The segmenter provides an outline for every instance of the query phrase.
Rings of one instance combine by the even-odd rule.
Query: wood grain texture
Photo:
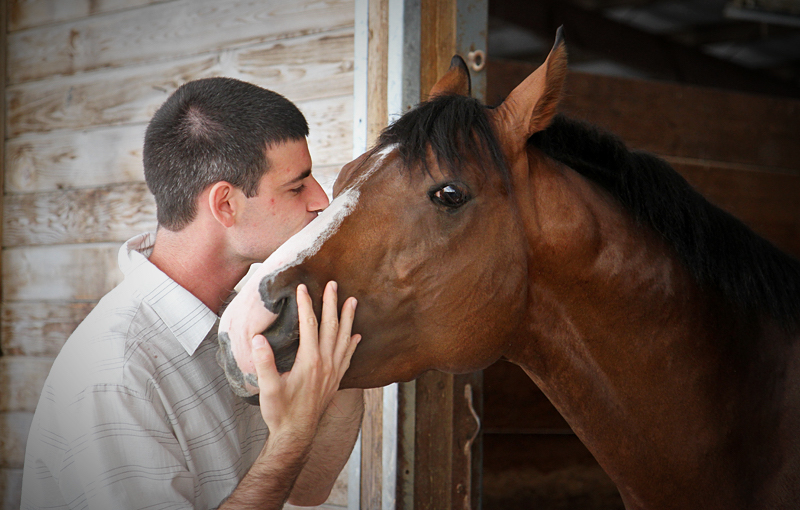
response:
[[[141,232],[155,230],[157,224],[155,201],[144,182],[85,189],[71,189],[45,193],[6,195],[4,205],[3,246],[14,246],[66,244],[100,242],[122,242]]]
[[[146,124],[139,124],[83,130],[28,134],[6,141],[7,159],[6,177],[7,193],[45,192],[61,189],[103,186],[112,184],[142,181],[144,177],[141,158],[143,141]],[[352,95],[347,95],[296,103],[306,116],[310,126],[309,147],[315,166],[322,167],[336,165],[340,167],[349,160],[352,152],[352,124],[353,108]]]
[[[19,193],[42,192],[73,188],[80,188],[143,181],[142,148],[146,124],[125,125],[80,131],[61,131],[54,133],[23,135],[6,141],[6,193]]]
[[[20,468],[0,468],[0,508],[7,509],[14,509],[19,508],[21,496],[23,470]]]
[[[426,99],[431,88],[448,69],[452,57],[456,51],[456,1],[426,0],[420,0],[421,15],[420,19],[421,33],[421,47],[420,88],[422,99]]]
[[[169,0],[62,0],[58,1],[48,0],[9,0],[9,31],[15,31],[33,27],[78,19],[93,15],[107,13],[163,2]]]
[[[9,0],[0,0],[0,49],[0,75],[0,90],[5,91],[7,84],[7,35],[9,4]],[[6,126],[7,110],[7,103],[4,95],[2,103],[0,101],[0,229],[3,222],[3,218],[2,203],[5,192],[6,158],[6,151],[4,142],[8,135]],[[2,259],[0,259],[0,274],[2,274]],[[0,355],[4,354],[0,349]]]
[[[228,75],[251,82],[282,94],[294,101],[353,94],[353,51],[354,38],[352,25],[342,29],[255,46],[249,46],[240,50],[230,52],[231,68]]]
[[[383,464],[382,460],[383,422],[383,388],[372,388],[364,391],[364,406],[365,410],[362,422],[361,441],[361,469],[360,492],[360,510],[381,509],[382,471]]]
[[[388,123],[388,105],[387,100],[388,84],[388,0],[369,0],[368,73],[367,96],[368,105],[367,110],[367,145],[371,146],[376,142],[380,133]]]
[[[10,412],[8,413],[0,413],[0,468],[21,469],[24,464],[24,455],[28,434],[34,413],[24,412]]]
[[[118,243],[99,243],[93,244],[12,248],[3,249],[3,279],[4,301],[96,301],[122,280],[122,274],[117,265]]]
[[[177,0],[172,2],[154,4],[146,9],[137,9],[15,32],[9,35],[8,77],[10,83],[38,80],[55,75],[65,75],[108,67],[120,67],[222,50],[244,45],[289,38],[351,26],[354,22],[354,3],[349,0],[330,0],[322,3],[312,0],[285,1],[233,0],[222,2],[215,0]]]
[[[314,165],[324,166],[337,165],[341,166],[350,160],[352,155],[353,137],[352,129],[353,123],[353,102],[352,95],[328,98],[298,103],[296,104],[306,117],[309,125],[310,133],[308,139],[309,150],[313,159]]]
[[[453,425],[453,396],[454,375],[435,371],[423,373],[416,381],[415,449],[414,508],[420,510],[434,510],[454,508],[452,497],[453,453],[454,436]]]
[[[52,365],[52,359],[43,357],[11,356],[3,355],[0,359],[0,412],[33,412],[37,405],[42,388]]]
[[[61,349],[68,338],[82,320],[86,317],[96,304],[95,302],[43,301],[6,302],[2,308],[2,321],[0,325],[0,339],[4,356],[32,356],[55,357]]]
[[[233,51],[198,55],[147,65],[98,70],[77,75],[10,86],[7,91],[9,136],[62,129],[74,130],[100,126],[148,122],[157,109],[175,89],[187,81],[215,76],[226,76],[241,79],[283,94],[294,102],[333,96],[352,95],[353,79],[352,45],[353,41],[352,26],[338,31],[265,44]]]

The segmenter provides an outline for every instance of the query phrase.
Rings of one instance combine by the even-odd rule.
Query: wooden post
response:
[[[2,239],[2,234],[4,222],[4,213],[5,203],[4,199],[5,191],[5,139],[6,109],[5,104],[6,66],[8,19],[8,0],[0,0],[0,48],[3,48],[0,52],[0,89],[3,99],[0,103],[0,239]],[[0,303],[3,303],[2,283],[0,280]],[[2,257],[0,257],[0,275],[2,275]],[[3,355],[2,349],[0,349],[0,356]]]
[[[388,10],[389,0],[364,0],[356,4],[356,10],[366,10],[366,35],[367,53],[366,77],[365,146],[361,150],[373,146],[381,130],[386,126],[388,121],[387,88]],[[365,412],[360,440],[361,446],[359,500],[358,507],[364,510],[381,509],[384,489],[383,476],[383,431],[384,425],[383,388],[367,389],[364,395]],[[364,38],[357,35],[355,45],[364,44]],[[357,12],[356,17],[363,16],[363,12]],[[360,78],[357,72],[356,81]]]

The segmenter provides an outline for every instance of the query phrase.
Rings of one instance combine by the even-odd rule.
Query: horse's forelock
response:
[[[436,97],[419,105],[398,119],[381,133],[376,150],[397,145],[405,171],[418,170],[422,173],[430,175],[429,154],[433,155],[438,166],[454,177],[460,177],[469,166],[476,166],[488,177],[493,171],[500,176],[506,188],[510,189],[510,174],[499,142],[492,128],[485,106],[475,99],[455,94]]]

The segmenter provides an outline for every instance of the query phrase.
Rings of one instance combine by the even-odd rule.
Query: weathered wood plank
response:
[[[103,129],[45,134],[31,134],[12,139],[7,142],[8,157],[7,182],[11,192],[45,191],[66,187],[90,186],[143,179],[140,153],[146,124],[130,125]],[[310,126],[309,146],[316,165],[341,164],[349,160],[352,154],[352,127],[353,103],[352,94],[305,101],[296,103],[306,116]],[[127,119],[147,122],[152,114],[168,94],[157,97],[158,103]],[[66,128],[73,122],[80,123],[78,119],[64,120],[60,128]],[[87,126],[75,126],[76,130]],[[28,125],[29,129],[36,126]]]
[[[4,302],[2,309],[2,322],[0,326],[0,340],[4,356],[36,356],[55,357],[61,349],[66,340],[78,325],[95,306],[96,302],[76,302],[50,301],[32,302]]]
[[[43,25],[73,20],[97,14],[106,13],[162,2],[167,0],[63,0],[56,1],[51,0],[9,0],[10,17],[8,31],[15,31]]]
[[[353,99],[351,95],[341,97],[329,98],[299,103],[297,105],[306,117],[309,125],[310,133],[308,139],[309,148],[314,164],[319,166],[336,165],[341,166],[352,159],[353,135]]]
[[[4,413],[19,412],[33,412],[37,405],[42,388],[52,365],[52,358],[20,356],[9,356],[5,355],[0,358],[0,412]]]
[[[415,446],[414,495],[414,508],[422,510],[433,510],[457,507],[452,500],[453,459],[452,450],[454,442],[453,419],[454,375],[435,371],[430,371],[421,375],[416,381]]]
[[[249,47],[232,52],[230,74],[226,74],[281,93],[293,101],[352,94],[353,90],[353,65],[354,39],[352,26],[338,30]]]
[[[364,415],[362,421],[361,439],[362,445],[361,456],[360,509],[367,510],[381,507],[382,454],[383,428],[383,388],[371,388],[364,391]]]
[[[117,255],[120,245],[117,243],[10,248],[3,250],[3,293],[5,302],[29,300],[34,301],[57,300],[66,301],[96,301],[122,280],[122,274],[117,265]]]
[[[69,74],[107,67],[121,67],[145,62],[160,61],[245,45],[277,40],[352,26],[354,22],[354,6],[352,0],[331,0],[324,2],[309,0],[291,2],[279,1],[241,0],[222,2],[215,0],[179,0],[148,7],[16,32],[9,35],[8,75],[10,83],[18,83],[60,74]]]
[[[0,0],[0,49],[0,71],[0,90],[5,91],[7,84],[7,73],[5,72],[7,68],[7,31],[9,6],[7,0]],[[9,135],[6,128],[7,104],[4,99],[0,104],[0,205],[2,204],[2,198],[5,194],[6,156],[6,151],[4,142]],[[0,207],[0,225],[2,225],[2,208]],[[0,274],[2,274],[2,259],[0,259]],[[2,352],[0,349],[0,356]]]
[[[126,125],[83,131],[64,131],[56,133],[25,135],[6,141],[6,193],[28,193],[70,188],[81,188],[121,183],[143,181],[142,146],[146,124]]]
[[[46,192],[70,188],[100,187],[113,184],[140,182],[144,180],[142,161],[142,146],[145,125],[119,126],[78,132],[26,135],[7,141],[6,193]],[[330,104],[320,113],[316,113],[312,107],[301,106],[314,121],[309,142],[315,174],[323,187],[328,180],[331,187],[340,168],[352,155],[352,125],[348,130],[345,124],[352,123],[352,99],[342,98],[342,102]]]
[[[353,38],[352,27],[338,31],[258,45],[234,51],[193,56],[149,65],[100,70],[63,78],[10,86],[7,91],[9,136],[61,129],[75,130],[98,126],[148,122],[156,110],[176,88],[187,81],[214,76],[227,76],[248,81],[283,94],[295,102],[319,98],[352,94],[353,80]]]
[[[800,123],[800,101],[784,98],[775,98],[700,87],[570,72],[560,110],[570,115],[599,125],[617,134],[631,147],[665,155],[762,166],[800,171],[800,146],[797,127]],[[488,60],[487,103],[496,104],[536,67],[534,65]]]
[[[187,81],[215,75],[214,68],[217,59],[217,55],[205,55],[201,58],[139,67],[129,67],[13,86],[7,87],[6,98],[8,106],[7,125],[9,137],[32,132],[42,132],[61,129],[75,130],[110,125],[148,122],[157,109],[178,86]]]
[[[23,470],[19,468],[0,468],[0,504],[2,509],[16,509],[20,508]]]
[[[5,468],[18,469],[23,467],[24,463],[24,455],[27,439],[33,416],[33,412],[12,412],[10,413],[0,413],[0,468]]]
[[[94,242],[122,242],[141,232],[155,230],[157,224],[155,202],[144,182],[113,185],[98,188],[70,189],[45,193],[6,195],[4,203],[3,246],[14,246],[87,243]]]

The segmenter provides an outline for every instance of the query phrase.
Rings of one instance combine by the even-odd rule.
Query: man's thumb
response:
[[[255,335],[251,341],[253,364],[256,368],[256,374],[261,375],[260,372],[265,369],[269,369],[270,365],[274,367],[275,365],[275,356],[272,355],[272,349],[267,341],[267,338],[263,335]]]

